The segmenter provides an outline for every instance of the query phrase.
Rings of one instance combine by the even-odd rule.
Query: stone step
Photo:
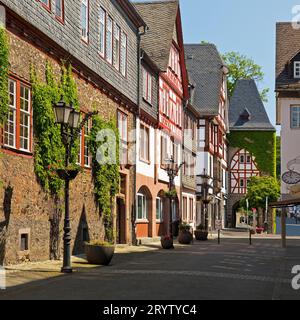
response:
[[[138,245],[144,245],[160,242],[161,237],[160,239],[160,237],[155,237],[153,238],[139,238],[137,239]]]

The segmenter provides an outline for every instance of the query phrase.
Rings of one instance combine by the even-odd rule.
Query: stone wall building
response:
[[[125,154],[131,146],[128,142],[127,132],[135,128],[135,118],[138,108],[138,50],[140,30],[146,26],[144,22],[129,1],[120,0],[102,1],[76,0],[55,1],[1,0],[0,5],[4,6],[6,15],[5,25],[9,40],[10,115],[12,115],[3,129],[0,164],[0,179],[3,185],[0,201],[3,205],[0,209],[0,264],[18,263],[24,261],[48,260],[51,256],[52,224],[57,208],[51,196],[43,191],[37,180],[34,170],[34,151],[35,147],[31,101],[30,65],[34,65],[40,78],[44,80],[45,67],[47,62],[51,64],[55,74],[59,77],[62,60],[73,65],[73,75],[78,88],[80,108],[83,112],[91,111],[95,107],[103,119],[118,118],[118,127],[122,129],[121,144]],[[82,253],[84,241],[91,239],[103,239],[103,226],[101,214],[96,206],[93,191],[92,174],[89,162],[82,164],[84,170],[71,185],[70,195],[72,238],[72,254]],[[121,243],[131,243],[134,231],[132,227],[132,214],[134,206],[134,167],[127,164],[121,166],[121,190],[117,202],[115,221],[117,241]],[[21,106],[27,106],[28,115],[27,133],[20,134],[21,127],[24,123],[20,124]]]

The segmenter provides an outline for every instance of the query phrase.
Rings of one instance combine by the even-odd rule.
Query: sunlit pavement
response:
[[[300,239],[288,240],[288,249],[282,249],[280,239],[263,239],[255,236],[251,247],[246,237],[232,238],[226,237],[219,246],[215,239],[207,242],[196,242],[189,246],[182,246],[176,245],[176,249],[168,251],[159,249],[159,245],[155,244],[141,248],[129,249],[118,249],[110,267],[97,267],[85,265],[84,260],[77,260],[76,265],[76,272],[71,275],[60,275],[58,262],[55,267],[49,262],[48,270],[51,274],[47,277],[38,278],[26,283],[13,286],[0,292],[0,299],[87,299],[98,300],[111,299],[120,300],[137,299],[148,300],[153,299],[158,300],[233,299],[300,299],[300,291],[293,290],[291,282],[294,276],[291,272],[293,267],[300,264]],[[8,278],[18,277],[38,273],[38,270],[30,270],[10,272]]]

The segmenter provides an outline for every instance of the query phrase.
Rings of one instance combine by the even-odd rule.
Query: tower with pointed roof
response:
[[[229,193],[227,217],[228,226],[235,228],[243,226],[243,221],[238,212],[240,208],[239,203],[242,198],[247,194],[247,186],[251,177],[265,175],[272,176],[276,175],[275,164],[276,166],[275,155],[276,138],[275,134],[276,130],[270,122],[265,108],[254,80],[242,79],[237,82],[233,95],[230,102],[229,113],[229,118],[230,134],[228,135],[229,143]],[[264,222],[264,217],[260,216],[258,222],[262,226]]]

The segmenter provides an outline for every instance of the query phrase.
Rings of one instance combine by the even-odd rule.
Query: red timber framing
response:
[[[231,192],[233,194],[247,194],[247,185],[251,177],[256,176],[260,176],[260,172],[255,161],[255,158],[246,150],[242,149],[237,152],[232,159],[230,166]]]
[[[166,72],[160,73],[159,86],[159,127],[162,129],[167,131],[176,141],[181,142],[183,137],[183,108],[184,103],[188,100],[188,78],[185,63],[183,38],[181,20],[180,10],[179,8],[176,20],[176,24],[178,43],[173,40],[170,50],[169,64]]]

